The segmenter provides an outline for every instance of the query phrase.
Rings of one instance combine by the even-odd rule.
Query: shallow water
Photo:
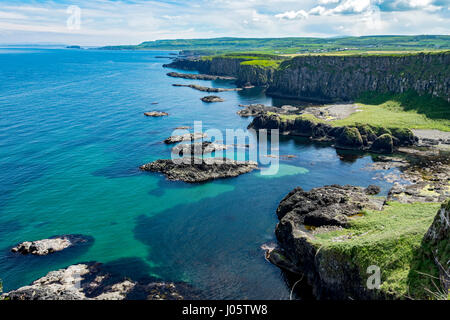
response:
[[[280,200],[294,187],[301,186],[306,189],[327,184],[351,184],[365,186],[377,182],[386,193],[390,184],[374,181],[375,172],[362,169],[373,161],[370,156],[350,153],[338,153],[333,148],[308,142],[303,139],[281,138],[279,154],[295,154],[297,158],[280,160],[280,170],[275,176],[264,176],[257,171],[234,178],[196,185],[166,181],[163,176],[138,171],[138,166],[157,159],[170,157],[170,147],[160,143],[178,126],[193,126],[193,121],[202,120],[204,129],[245,129],[252,119],[237,117],[238,105],[256,103],[283,105],[286,101],[271,99],[259,88],[237,92],[219,93],[227,101],[209,105],[199,100],[207,94],[188,88],[172,87],[173,83],[197,83],[205,86],[234,87],[230,81],[198,81],[169,78],[161,64],[171,61],[155,58],[168,52],[136,52],[58,49],[8,49],[0,49],[0,275],[5,291],[25,285],[53,270],[79,262],[92,261],[108,263],[123,274],[132,278],[151,276],[174,281],[186,281],[199,290],[202,298],[223,299],[288,299],[290,291],[282,272],[265,260],[261,245],[275,241],[274,230],[277,221],[275,210]],[[16,257],[8,249],[19,242],[72,233],[93,236],[93,243],[78,249],[43,257]],[[142,112],[151,110],[167,111],[171,116],[160,118],[145,118]],[[292,104],[302,105],[299,101],[287,101]]]

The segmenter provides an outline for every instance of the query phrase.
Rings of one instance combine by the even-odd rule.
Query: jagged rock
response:
[[[365,208],[380,209],[384,201],[378,200],[368,197],[365,189],[359,187],[332,185],[313,189],[308,192],[299,187],[290,192],[281,202],[277,210],[277,215],[279,219],[286,222],[289,220],[293,221],[297,224],[303,224],[316,227],[323,226],[346,226],[349,217],[359,213]],[[371,187],[371,190],[375,187]]]
[[[202,101],[208,103],[220,102],[224,102],[225,100],[218,96],[208,96],[201,98]]]
[[[164,140],[164,143],[168,144],[172,144],[184,141],[191,141],[206,138],[207,136],[208,135],[204,133],[200,133],[196,132],[197,133],[192,133],[181,135],[172,136]]]
[[[168,116],[169,114],[165,112],[153,111],[149,111],[151,112],[145,112],[144,115],[150,117],[157,117]]]
[[[180,144],[176,146],[172,149],[172,153],[180,156],[187,155],[195,155],[208,154],[213,152],[227,149],[227,146],[222,144],[215,143],[207,141],[203,141],[205,142],[198,142],[190,144]]]
[[[174,84],[173,85],[173,86],[178,87],[188,87],[199,91],[206,92],[222,92],[235,91],[239,91],[243,89],[241,88],[213,88],[196,85],[190,84],[192,85]]]
[[[167,76],[178,78],[190,79],[199,80],[236,80],[236,78],[227,76],[210,75],[202,74],[186,74],[174,72],[169,72],[171,73],[167,73]]]
[[[390,134],[384,134],[380,136],[373,142],[373,143],[370,149],[372,152],[383,153],[392,153],[394,149],[394,145],[392,137]]]
[[[34,241],[27,241],[19,244],[11,249],[12,252],[21,254],[26,255],[30,254],[39,256],[43,256],[64,250],[75,245],[85,243],[89,241],[88,237],[81,235],[64,235],[62,236],[55,236],[51,238]]]
[[[296,107],[288,106],[276,107],[270,106],[266,106],[262,104],[253,104],[251,105],[241,105],[239,106],[245,108],[243,109],[238,111],[237,114],[242,117],[245,117],[261,115],[267,112],[270,112],[280,114],[299,114],[299,109]]]
[[[248,161],[240,161],[224,158],[206,158],[204,159],[191,157],[186,159],[166,160],[158,160],[140,167],[141,170],[155,172],[161,172],[170,180],[179,180],[190,183],[194,183],[203,182],[215,179],[231,177],[235,177],[255,170],[258,166],[256,162]]]
[[[92,262],[73,265],[66,268],[50,272],[45,276],[35,281],[30,285],[9,292],[2,295],[1,298],[7,300],[123,300],[136,299],[159,300],[183,300],[187,294],[187,298],[195,297],[194,290],[184,283],[169,283],[151,279],[144,281],[135,281],[111,273],[107,271],[103,270],[103,264]]]

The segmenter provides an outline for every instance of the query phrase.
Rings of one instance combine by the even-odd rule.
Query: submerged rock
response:
[[[203,159],[199,158],[190,158],[186,159],[180,159],[172,160],[168,159],[164,160],[158,160],[140,167],[141,170],[162,173],[170,180],[179,180],[190,183],[197,183],[222,178],[235,177],[255,170],[258,166],[256,162],[248,161],[240,161],[224,158],[207,158]]]
[[[217,96],[211,95],[213,96],[208,96],[201,98],[202,101],[208,103],[220,102],[224,102],[225,100],[218,96]]]
[[[19,244],[11,249],[12,252],[21,254],[26,255],[30,254],[39,256],[43,256],[57,252],[62,251],[68,248],[78,244],[85,243],[88,241],[87,237],[80,235],[65,235],[61,236],[56,236],[48,239],[44,239],[35,241],[27,241]]]
[[[144,115],[150,117],[157,117],[168,116],[169,114],[165,112],[153,111],[149,111],[151,112],[145,112]]]
[[[104,270],[102,264],[92,262],[73,265],[66,268],[50,272],[45,276],[35,281],[30,285],[9,292],[2,295],[1,298],[8,300],[125,300],[136,299],[159,300],[181,300],[185,298],[185,294],[189,294],[194,295],[192,288],[183,283],[169,283],[151,279],[144,281],[134,281],[121,276],[116,275]]]
[[[191,141],[206,138],[207,136],[207,134],[203,133],[188,133],[188,134],[172,136],[164,140],[164,143],[168,144],[172,144],[184,141]]]

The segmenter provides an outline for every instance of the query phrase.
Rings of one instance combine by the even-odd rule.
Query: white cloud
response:
[[[308,17],[308,13],[307,12],[303,10],[298,10],[300,11],[289,11],[279,14],[275,15],[276,18],[281,19],[293,20],[296,19],[304,19]]]

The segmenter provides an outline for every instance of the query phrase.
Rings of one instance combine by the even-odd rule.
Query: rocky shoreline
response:
[[[67,268],[49,272],[47,275],[35,281],[31,284],[9,292],[0,296],[0,300],[179,300],[195,298],[196,294],[194,290],[188,285],[184,283],[165,282],[154,279],[136,281],[111,273],[105,269],[103,264],[95,262],[88,262],[69,266]]]
[[[366,151],[377,153],[393,153],[396,148],[403,146],[412,146],[418,141],[410,129],[384,128],[377,128],[367,125],[335,127],[331,125],[301,116],[293,118],[283,118],[278,114],[272,114],[264,113],[255,117],[248,127],[255,130],[266,129],[278,129],[282,135],[302,136],[314,141],[327,142],[334,143],[335,148]]]
[[[168,76],[176,78],[180,78],[194,80],[213,80],[211,81],[218,80],[236,80],[236,78],[235,77],[223,76],[214,75],[200,74],[190,74],[174,72],[167,73],[167,77]]]
[[[190,84],[192,85],[177,84],[173,84],[173,86],[178,87],[188,87],[199,91],[206,92],[223,92],[236,91],[240,91],[244,89],[240,88],[213,88],[196,85]]]

